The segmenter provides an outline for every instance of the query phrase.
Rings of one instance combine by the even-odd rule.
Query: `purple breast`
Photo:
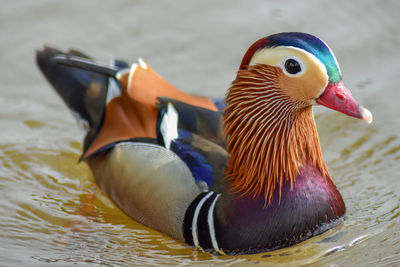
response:
[[[256,199],[249,197],[237,197],[227,208],[226,215],[222,218],[217,218],[216,222],[219,244],[225,250],[241,250],[250,248],[256,251],[263,250],[269,250],[286,247],[297,243],[329,229],[328,224],[335,226],[332,222],[342,217],[345,213],[345,205],[341,196],[336,187],[330,179],[323,177],[319,170],[314,167],[311,163],[305,163],[296,179],[296,183],[292,189],[289,182],[283,184],[282,189],[281,196],[279,196],[279,189],[276,189],[271,203],[266,204],[263,196]],[[325,230],[321,231],[323,225]]]

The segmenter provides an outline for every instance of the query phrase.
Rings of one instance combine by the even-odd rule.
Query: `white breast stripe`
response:
[[[216,252],[222,255],[227,255],[219,248],[218,243],[216,239],[215,232],[214,223],[214,219],[213,215],[216,202],[219,197],[220,197],[221,193],[219,193],[215,198],[212,203],[209,209],[207,219],[209,228],[209,232],[213,247]]]
[[[195,210],[194,213],[192,223],[192,232],[193,242],[196,247],[200,249],[201,249],[198,238],[197,227],[198,216],[201,209],[201,208],[206,200],[215,192],[211,191],[201,199],[197,205]]]

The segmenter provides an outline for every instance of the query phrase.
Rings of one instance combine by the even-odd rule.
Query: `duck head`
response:
[[[224,115],[225,133],[231,155],[226,174],[233,180],[232,188],[236,191],[256,197],[263,192],[266,199],[270,200],[277,184],[281,188],[284,181],[290,181],[293,187],[295,184],[295,178],[305,161],[309,161],[320,170],[322,176],[330,177],[326,165],[323,160],[318,137],[312,113],[312,105],[321,105],[359,119],[369,123],[373,120],[371,113],[360,105],[352,96],[349,90],[343,85],[341,72],[335,56],[329,47],[321,40],[309,34],[289,32],[276,34],[260,39],[251,46],[243,57],[237,76],[227,94],[225,111]]]
[[[332,51],[327,44],[318,38],[312,35],[303,33],[292,33],[280,33],[263,38],[254,43],[248,50],[241,63],[240,69],[244,69],[250,65],[262,64],[279,68],[279,75],[275,78],[279,80],[279,87],[289,96],[295,100],[299,100],[310,105],[315,104],[319,104],[353,117],[361,119],[368,123],[372,123],[372,114],[358,103],[352,96],[351,92],[344,86],[339,65]]]

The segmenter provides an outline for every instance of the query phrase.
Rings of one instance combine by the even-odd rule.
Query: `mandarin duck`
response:
[[[321,39],[308,34],[291,32],[274,34],[256,41],[245,53],[236,76],[224,99],[215,99],[182,92],[167,82],[142,60],[130,66],[125,61],[115,60],[110,67],[96,63],[86,55],[74,50],[65,53],[49,47],[37,52],[37,63],[44,75],[62,98],[86,133],[81,159],[88,163],[100,188],[129,216],[138,222],[205,251],[213,251],[220,254],[252,253],[277,249],[293,245],[329,229],[341,222],[345,212],[345,204],[330,175],[322,154],[312,110],[314,105],[322,105],[369,123],[373,120],[371,113],[357,102],[343,84],[340,68],[332,51]]]

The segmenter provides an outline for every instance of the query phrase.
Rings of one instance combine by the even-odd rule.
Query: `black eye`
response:
[[[285,68],[287,72],[291,74],[295,74],[301,71],[301,67],[299,62],[294,59],[289,59],[285,61]]]

